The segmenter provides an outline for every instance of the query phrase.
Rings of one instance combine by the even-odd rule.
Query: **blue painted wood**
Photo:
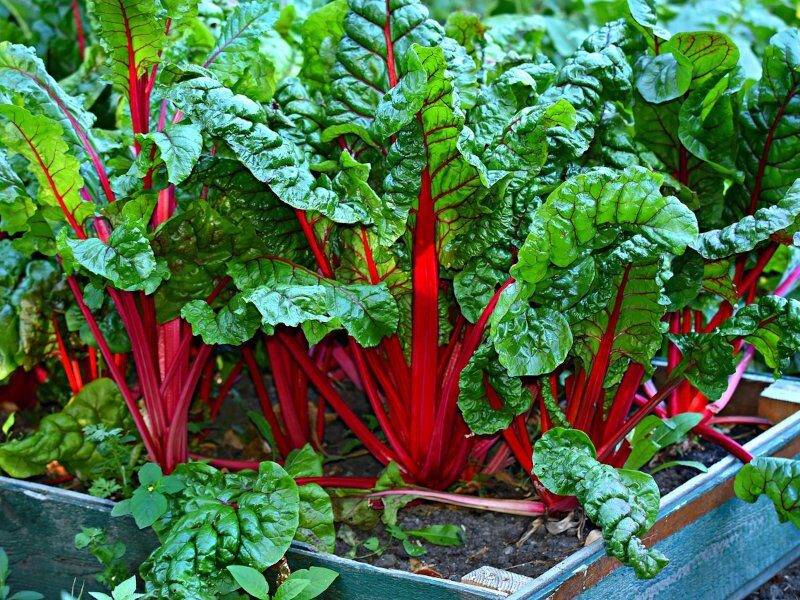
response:
[[[43,485],[0,477],[0,544],[9,555],[11,566],[10,584],[13,589],[31,589],[44,594],[46,599],[58,598],[61,590],[70,590],[74,581],[78,590],[85,581],[88,590],[100,590],[92,576],[100,570],[97,562],[88,552],[74,548],[74,536],[84,527],[106,527],[110,541],[123,541],[127,547],[126,557],[133,572],[157,543],[150,530],[138,530],[130,518],[111,518],[110,513],[113,503],[86,495]],[[302,544],[294,544],[287,555],[290,566],[294,569],[317,565],[338,571],[339,576],[324,598],[332,600],[384,600],[391,597],[400,600],[497,600],[505,596],[487,589],[395,570],[384,569],[328,554],[319,553]]]
[[[575,553],[513,595],[508,600],[579,598],[583,600],[606,600],[610,598],[644,598],[662,600],[719,600],[743,598],[800,554],[800,531],[791,524],[778,522],[772,504],[764,498],[752,505],[732,497],[732,480],[742,463],[729,456],[663,498],[659,520],[653,528],[653,545],[670,558],[671,562],[658,577],[648,581],[637,580],[631,571],[605,555],[601,540]],[[751,441],[746,447],[754,455],[777,455],[800,456],[800,412]]]

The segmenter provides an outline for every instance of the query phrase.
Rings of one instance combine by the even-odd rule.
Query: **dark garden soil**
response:
[[[727,452],[721,448],[710,443],[702,442],[695,439],[667,449],[654,459],[652,466],[675,460],[698,461],[706,466],[710,466],[727,456]],[[676,466],[655,473],[654,477],[660,489],[662,496],[678,487],[698,474],[698,470],[690,467]],[[764,429],[748,426],[737,426],[728,432],[733,439],[743,444],[757,436]]]
[[[747,600],[787,600],[800,598],[800,560],[798,560],[776,575],[753,593],[747,596]]]
[[[548,522],[543,518],[538,519],[425,504],[402,509],[397,517],[400,528],[413,530],[434,524],[455,524],[464,530],[464,543],[459,546],[439,546],[423,542],[426,553],[416,558],[410,557],[403,548],[402,543],[392,538],[381,523],[367,532],[351,529],[339,530],[336,553],[381,567],[400,569],[459,581],[467,573],[484,565],[490,565],[532,577],[543,573],[584,544],[577,534],[580,524],[577,516],[568,516],[565,522],[552,521],[549,525],[554,532],[563,529],[563,533],[555,535],[548,533]],[[376,537],[380,544],[380,550],[372,553],[363,546],[363,541]],[[361,545],[353,546],[359,540]]]
[[[394,538],[380,522],[364,531],[344,525],[339,526],[336,553],[381,567],[399,569],[455,580],[486,564],[530,577],[539,576],[578,549],[598,538],[600,533],[584,519],[581,511],[549,518],[530,518],[420,502],[400,510],[397,524],[403,529],[412,530],[435,524],[453,524],[463,529],[465,542],[459,546],[440,546],[423,542],[425,554],[414,558],[405,551],[402,542]],[[709,467],[726,456],[726,452],[718,447],[693,440],[665,451],[653,461],[653,465],[678,459],[697,461]],[[474,490],[464,489],[466,493],[480,494],[493,497],[520,497],[531,492],[520,472],[515,474],[506,471],[497,479],[486,480]],[[659,472],[654,476],[663,496],[698,474],[696,468],[674,467]],[[344,461],[338,474],[366,475],[371,472],[369,456],[357,461]],[[736,427],[731,434],[742,443],[758,435],[762,430],[749,427]],[[365,470],[354,468],[359,463],[364,464]],[[378,550],[373,550],[377,542]]]

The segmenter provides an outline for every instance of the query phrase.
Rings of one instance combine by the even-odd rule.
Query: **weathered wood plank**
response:
[[[74,536],[84,527],[99,527],[107,529],[110,541],[123,541],[127,547],[126,558],[132,566],[138,565],[154,547],[156,541],[150,530],[140,531],[130,518],[110,518],[112,503],[85,495],[22,481],[0,478],[0,547],[4,547],[10,558],[12,589],[34,589],[49,598],[58,598],[60,590],[69,590],[75,581],[77,590],[85,582],[89,590],[100,590],[92,576],[100,570],[97,561],[87,552],[74,548]],[[316,552],[296,543],[287,555],[292,568],[305,568],[312,565],[328,567],[338,572],[339,576],[324,598],[332,600],[384,600],[389,597],[405,600],[495,600],[506,596],[490,590],[404,572],[384,569],[331,555]]]
[[[773,423],[777,423],[794,414],[800,407],[800,381],[795,380],[781,379],[767,387],[761,394],[759,401],[758,415],[765,418],[770,419]]]

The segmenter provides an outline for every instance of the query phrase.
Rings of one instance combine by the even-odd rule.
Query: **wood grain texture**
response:
[[[800,407],[800,382],[795,380],[782,379],[769,386],[763,391],[759,400],[759,416],[769,419],[776,424],[795,413]]]
[[[521,589],[530,583],[534,579],[491,566],[483,566],[463,576],[461,582],[498,591],[505,595],[509,595]]]
[[[110,541],[123,541],[127,547],[126,558],[132,567],[141,563],[157,542],[150,530],[140,531],[130,518],[110,518],[111,502],[51,487],[0,477],[0,547],[4,547],[10,558],[11,576],[9,582],[13,589],[30,589],[41,592],[48,599],[57,599],[61,590],[70,590],[74,581],[78,590],[85,581],[88,590],[100,590],[92,576],[100,570],[97,562],[88,552],[74,548],[74,536],[84,527],[107,528]],[[334,569],[340,575],[323,598],[330,600],[385,600],[390,597],[399,600],[494,600],[505,598],[505,594],[464,584],[380,568],[327,554],[319,553],[296,543],[288,554],[289,565],[295,569],[316,565]]]
[[[664,600],[721,600],[742,598],[800,552],[800,531],[789,523],[779,524],[772,505],[765,497],[751,505],[733,497],[732,481],[741,463],[732,457],[728,457],[662,498],[660,518],[644,542],[662,551],[672,561],[657,578],[647,581],[637,580],[631,571],[605,555],[602,540],[575,553],[509,598],[509,600],[567,599],[580,598],[586,600],[620,598],[640,598]],[[800,412],[753,439],[746,447],[754,455],[800,456]]]

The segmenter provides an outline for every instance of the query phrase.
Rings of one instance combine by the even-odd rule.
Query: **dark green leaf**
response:
[[[683,439],[691,429],[701,421],[703,415],[699,413],[681,413],[672,418],[662,419],[654,415],[648,415],[635,428],[630,440],[631,452],[624,465],[625,469],[639,469],[650,461],[657,452],[666,447],[677,443]]]
[[[240,565],[227,565],[227,569],[236,581],[249,595],[261,600],[269,600],[269,586],[263,574],[251,567]]]
[[[737,496],[747,502],[755,502],[761,494],[766,495],[773,504],[781,522],[791,521],[796,527],[800,527],[800,462],[792,459],[772,457],[756,457],[750,463],[743,466],[737,474],[734,483],[734,490]]]
[[[502,430],[509,426],[513,417],[528,410],[532,401],[530,393],[525,389],[518,378],[509,376],[505,368],[498,363],[497,354],[491,345],[483,344],[475,353],[460,374],[458,405],[464,419],[472,431],[478,434],[491,434]],[[500,406],[493,406],[488,395],[490,393],[500,399]]]
[[[98,379],[85,385],[81,392],[74,396],[61,411],[42,418],[37,431],[22,439],[10,441],[0,445],[0,469],[15,477],[23,478],[44,473],[47,464],[54,460],[61,462],[68,468],[78,470],[88,469],[96,462],[103,459],[96,453],[96,445],[84,438],[83,429],[86,425],[101,424],[109,428],[122,426],[127,416],[127,410],[117,386],[110,379]]]
[[[419,538],[436,545],[445,546],[458,546],[463,544],[464,538],[464,530],[460,527],[455,525],[448,524],[444,525],[430,525],[423,528],[415,530],[405,530],[405,533],[411,536]]]
[[[594,447],[586,434],[578,430],[559,428],[550,429],[536,444],[534,452],[534,473],[550,492],[562,495],[575,495],[584,508],[588,518],[602,528],[608,554],[633,567],[638,578],[647,579],[655,576],[668,564],[668,559],[657,550],[646,548],[640,539],[655,522],[659,508],[659,494],[657,485],[651,476],[640,472],[614,468],[597,461]]]

